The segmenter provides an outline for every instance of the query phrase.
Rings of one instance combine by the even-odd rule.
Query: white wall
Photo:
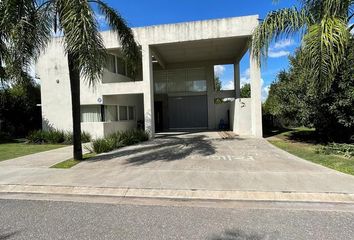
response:
[[[82,131],[90,133],[91,137],[94,139],[100,138],[104,137],[104,123],[100,122],[82,122],[81,125]]]
[[[232,119],[231,123],[233,127],[232,128],[235,133],[242,136],[249,136],[253,135],[252,132],[251,110],[251,99],[249,98],[242,98],[237,99],[231,104],[230,119]]]
[[[41,88],[41,96],[43,127],[46,130],[50,128],[55,128],[72,131],[70,86],[69,79],[69,75],[66,57],[60,39],[56,38],[47,46],[46,54],[42,54],[37,63],[36,68],[37,74],[40,78]]]
[[[115,133],[118,131],[124,131],[131,130],[136,128],[136,121],[120,121],[118,122],[107,122],[103,124],[104,126],[104,136],[108,136],[113,133]]]
[[[215,105],[215,129],[218,129],[219,127],[220,120],[223,119],[225,124],[229,124],[228,113],[228,112],[230,109],[231,103],[229,102],[224,102],[226,103],[216,104]]]
[[[134,80],[126,76],[120,74],[114,73],[111,72],[106,69],[104,69],[103,74],[102,82],[105,83],[110,83],[125,82],[129,82]]]

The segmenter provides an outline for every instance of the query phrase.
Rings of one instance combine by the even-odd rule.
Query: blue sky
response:
[[[106,0],[110,5],[119,11],[131,27],[135,27],[160,24],[220,18],[258,14],[262,20],[268,12],[281,8],[287,7],[291,7],[298,3],[296,0],[281,0],[276,4],[271,0],[232,0],[205,0],[201,1],[195,0],[161,0],[139,1],[128,1]],[[269,86],[274,80],[278,72],[288,68],[288,55],[292,53],[299,44],[299,39],[292,38],[290,39],[284,39],[276,43],[273,43],[270,49],[270,55],[267,62],[262,67],[262,75],[263,85],[262,89],[263,101],[266,97]],[[225,88],[230,87],[230,82],[233,78],[233,69],[230,65],[225,67],[218,67],[218,72]],[[244,83],[249,81],[249,57],[248,53],[243,59],[241,63],[241,81]]]

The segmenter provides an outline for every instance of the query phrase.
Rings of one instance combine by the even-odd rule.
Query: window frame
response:
[[[129,118],[128,113],[128,106],[126,105],[119,105],[117,106],[118,108],[118,112],[117,110],[118,116],[118,121],[125,121],[129,121],[128,116]],[[121,107],[125,107],[126,109],[126,119],[124,119],[122,120],[120,114],[121,116],[120,109]]]
[[[110,73],[115,74],[121,75],[127,77],[128,77],[128,65],[126,60],[119,56],[115,54],[109,53],[108,52],[109,57],[114,57],[114,72],[112,72],[107,68],[106,68]],[[119,73],[118,62],[118,60],[121,60],[124,64],[124,70],[125,74],[123,74]]]
[[[136,119],[135,106],[127,106],[128,110],[128,120],[130,121],[134,121]],[[132,109],[133,118],[130,118],[130,115]]]
[[[102,112],[102,106],[104,105],[98,104],[82,104],[84,105],[80,105],[80,123],[96,123],[105,122],[103,121],[104,117],[104,114]],[[84,107],[88,108],[93,107],[91,108],[96,108],[97,112],[90,112],[92,113],[97,114],[97,117],[98,121],[84,121],[83,116],[83,108],[86,108]],[[85,112],[85,113],[89,113],[89,112]]]

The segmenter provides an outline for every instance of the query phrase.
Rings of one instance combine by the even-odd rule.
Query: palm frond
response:
[[[307,34],[304,36],[302,49],[304,58],[308,69],[310,69],[311,79],[317,80],[314,83],[318,89],[324,90],[329,89],[342,61],[345,55],[345,51],[349,41],[349,33],[347,27],[347,23],[341,19],[335,18],[325,18],[318,24],[311,25]]]
[[[87,0],[57,0],[56,5],[58,13],[59,23],[60,24],[64,34],[65,51],[75,59],[75,64],[78,69],[90,86],[95,84],[100,78],[102,74],[102,67],[105,61],[106,55],[104,44],[98,29],[98,25],[97,21],[94,17],[94,13]]]
[[[269,13],[264,20],[255,30],[253,34],[252,45],[252,53],[260,63],[262,57],[266,58],[268,54],[269,45],[273,40],[277,40],[278,38],[283,36],[287,37],[298,32],[303,28],[309,25],[311,21],[311,16],[308,16],[306,11],[302,9],[298,10],[295,6],[294,8],[283,9]]]
[[[341,18],[343,19],[347,19],[350,10],[350,6],[354,3],[353,2],[352,0],[327,0],[323,1],[324,8],[324,12],[331,15],[333,17]]]
[[[100,0],[94,0],[90,2],[97,3],[100,13],[104,15],[110,27],[113,31],[117,33],[120,42],[122,47],[122,51],[127,61],[130,66],[128,67],[133,70],[133,74],[135,74],[137,70],[137,66],[139,65],[140,57],[141,56],[140,49],[135,40],[134,35],[132,31],[128,26],[126,22],[118,12],[112,8],[107,5],[107,4]]]
[[[50,20],[49,22],[47,11],[37,11],[36,5],[36,1],[30,0],[3,0],[1,8],[2,17],[1,19],[0,50],[2,59],[6,65],[6,71],[12,73],[8,75],[20,79],[24,76],[24,71],[28,70],[30,64],[38,57],[40,52],[46,45],[50,38]]]

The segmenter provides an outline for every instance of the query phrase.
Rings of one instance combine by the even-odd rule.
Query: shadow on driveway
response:
[[[0,233],[0,240],[6,240],[11,239],[16,235],[19,233],[17,232],[10,232],[6,233]]]
[[[185,137],[185,133],[181,136],[172,135],[160,137],[152,141],[143,143],[138,145],[125,148],[90,159],[88,162],[95,162],[109,160],[124,157],[124,164],[133,165],[141,165],[155,161],[163,161],[167,162],[171,161],[182,160],[192,155],[209,156],[216,153],[215,141],[227,141],[229,140],[215,139],[210,139],[205,135],[196,135]]]
[[[215,236],[209,239],[212,240],[271,240],[269,239],[275,240],[280,238],[277,237],[278,233],[268,234],[248,233],[246,233],[240,230],[227,230],[219,236]]]

